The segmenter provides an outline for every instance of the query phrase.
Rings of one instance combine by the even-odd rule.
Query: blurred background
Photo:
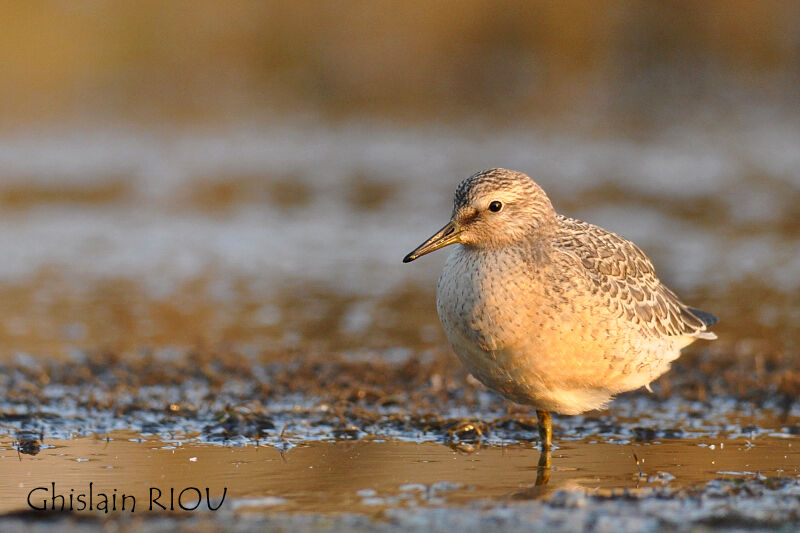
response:
[[[688,302],[721,316],[719,352],[748,354],[796,349],[800,274],[800,4],[794,2],[593,1],[289,2],[140,1],[74,0],[6,3],[0,42],[0,336],[2,358],[75,357],[76,350],[181,352],[190,348],[227,346],[267,356],[298,349],[403,358],[416,349],[446,349],[434,309],[435,282],[446,252],[403,266],[400,259],[448,219],[453,189],[462,177],[498,165],[527,172],[547,190],[559,211],[606,227],[638,242],[654,260],[660,276]]]

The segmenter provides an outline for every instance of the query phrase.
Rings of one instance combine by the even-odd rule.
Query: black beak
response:
[[[408,263],[422,256],[454,243],[460,242],[460,230],[452,220],[449,223],[411,252],[404,257],[403,262]]]

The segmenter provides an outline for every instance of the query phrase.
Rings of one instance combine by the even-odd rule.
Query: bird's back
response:
[[[552,242],[553,249],[569,258],[576,271],[587,283],[586,297],[606,306],[639,329],[643,337],[665,340],[688,338],[713,339],[717,336],[706,330],[717,321],[713,314],[691,308],[681,302],[675,293],[667,287],[658,279],[652,262],[638,246],[614,233],[585,222],[558,215],[559,229]]]

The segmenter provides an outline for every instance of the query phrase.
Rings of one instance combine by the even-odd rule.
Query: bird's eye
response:
[[[502,202],[495,200],[490,203],[488,207],[490,211],[495,212],[495,213],[500,211],[501,210],[503,206]]]

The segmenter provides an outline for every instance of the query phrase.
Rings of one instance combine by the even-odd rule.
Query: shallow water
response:
[[[8,439],[0,446],[0,462],[7,482],[0,485],[0,513],[53,506],[52,494],[64,495],[67,508],[72,494],[74,510],[87,511],[77,498],[82,492],[87,503],[91,484],[94,505],[108,497],[109,506],[122,510],[122,494],[135,497],[126,499],[128,512],[134,503],[140,511],[151,509],[150,498],[175,509],[191,510],[198,503],[196,487],[202,494],[201,509],[220,505],[232,510],[265,510],[325,513],[357,512],[375,514],[387,509],[423,506],[459,505],[478,500],[493,505],[514,500],[547,499],[556,491],[566,490],[609,496],[666,489],[671,492],[703,486],[713,480],[800,479],[800,440],[765,436],[760,438],[680,439],[623,445],[584,440],[562,443],[552,454],[552,467],[545,477],[539,464],[540,453],[530,446],[489,446],[467,454],[436,443],[415,443],[378,439],[306,442],[285,451],[273,446],[226,446],[198,444],[189,439],[160,440],[116,431],[105,438],[85,437],[67,440],[45,440],[38,455],[20,454]],[[31,490],[35,489],[30,504],[26,501]]]

